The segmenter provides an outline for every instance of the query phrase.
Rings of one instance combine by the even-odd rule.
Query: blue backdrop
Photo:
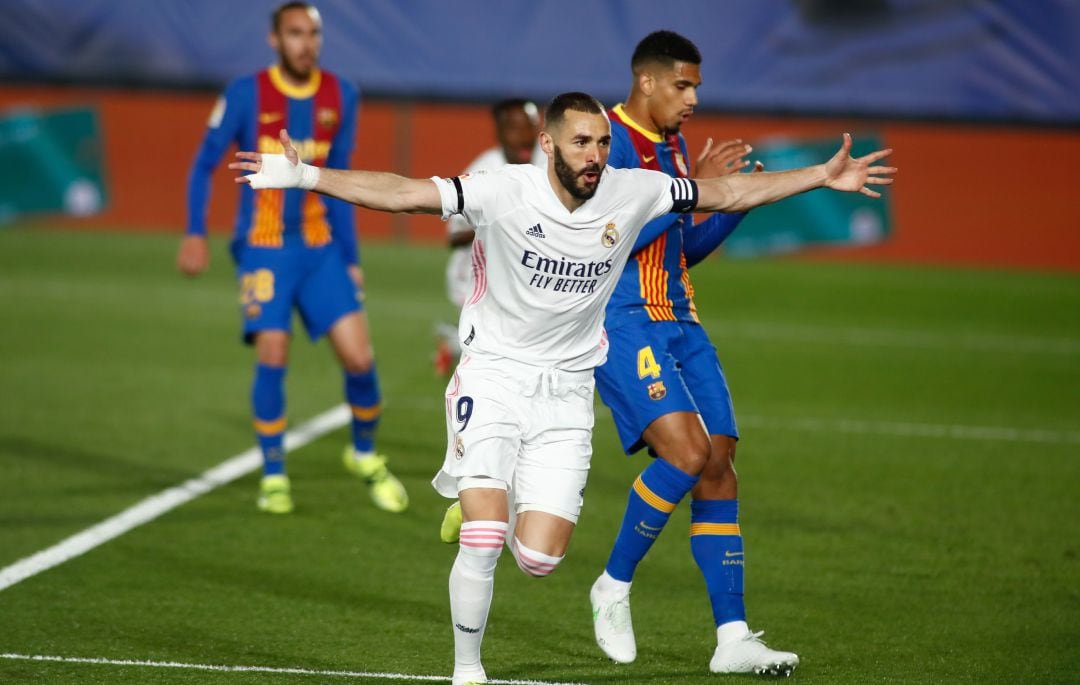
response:
[[[611,103],[626,97],[629,61],[635,42],[658,27],[676,30],[696,41],[704,54],[702,107],[721,110],[1080,123],[1080,2],[1071,0],[325,0],[319,3],[325,20],[324,64],[358,83],[368,95],[484,100],[515,94],[543,98],[565,90],[584,89]],[[265,42],[269,11],[279,3],[267,0],[6,0],[0,30],[0,78],[177,86],[217,86],[273,61]]]

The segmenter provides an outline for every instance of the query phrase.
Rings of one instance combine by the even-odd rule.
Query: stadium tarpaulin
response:
[[[664,3],[627,0],[507,0],[500,2],[481,0],[322,0],[318,3],[325,19],[325,63],[359,84],[369,95],[482,100],[516,94],[542,98],[567,90],[584,89],[613,104],[626,96],[628,62],[635,42],[659,27],[680,31],[699,44],[705,59],[702,107],[719,110],[1041,122],[1080,124],[1080,4],[1072,0],[725,0],[672,0]],[[222,3],[216,0],[8,0],[0,27],[0,78],[179,86],[219,86],[238,75],[264,67],[273,58],[265,43],[269,13],[278,0]]]

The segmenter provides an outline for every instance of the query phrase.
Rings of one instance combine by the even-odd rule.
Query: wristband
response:
[[[248,182],[253,189],[288,188],[299,188],[307,190],[311,190],[317,185],[320,175],[319,167],[302,163],[293,164],[282,154],[263,154],[261,160],[261,168],[259,172],[247,176]]]
[[[312,190],[318,183],[320,176],[320,168],[316,166],[307,164],[301,162],[298,166],[299,168],[299,179],[296,187],[306,190]]]

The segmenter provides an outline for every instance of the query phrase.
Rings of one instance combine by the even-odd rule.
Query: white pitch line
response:
[[[198,497],[245,475],[258,468],[261,463],[260,451],[256,446],[221,463],[198,476],[147,498],[121,512],[50,547],[18,561],[0,570],[0,591],[17,583],[83,554]],[[347,425],[350,419],[349,409],[342,404],[317,416],[289,431],[284,438],[287,451],[297,449],[332,431]]]
[[[856,434],[873,434],[893,436],[1036,443],[1047,444],[1080,444],[1080,432],[1039,429],[1019,429],[1007,427],[939,424],[841,419],[798,418],[786,419],[773,419],[757,416],[738,417],[738,422],[743,425],[773,429],[803,430],[816,432],[825,431]]]
[[[0,653],[2,659],[45,662],[148,667],[182,669],[225,672],[256,672],[281,674],[312,675],[351,678],[413,681],[422,682],[450,682],[452,678],[443,676],[351,671],[323,670],[300,668],[281,668],[258,666],[199,664],[177,662],[164,662],[137,660],[123,660],[100,658],[88,658],[41,655],[27,655],[11,653]],[[580,683],[563,683],[547,681],[504,679],[488,679],[489,685],[584,685]]]

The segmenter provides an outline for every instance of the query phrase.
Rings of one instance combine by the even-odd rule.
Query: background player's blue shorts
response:
[[[611,408],[620,440],[627,454],[632,454],[646,445],[640,436],[651,422],[666,414],[681,411],[698,412],[702,417],[710,435],[738,436],[731,396],[715,350],[702,326],[690,323],[672,322],[650,322],[626,325],[607,331],[609,346],[607,362],[596,370],[596,385],[605,404]]]
[[[342,317],[361,308],[357,289],[348,273],[346,264],[337,247],[331,244],[320,248],[270,248],[244,247],[239,256],[238,272],[244,340],[250,344],[255,333],[268,330],[291,331],[293,306],[298,310],[310,338],[314,341],[323,335]]]

